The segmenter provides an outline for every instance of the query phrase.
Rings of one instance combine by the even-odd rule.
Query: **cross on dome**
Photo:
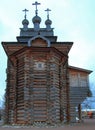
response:
[[[49,11],[51,11],[48,7],[45,11],[47,12],[47,19],[49,19]]]
[[[25,12],[25,14],[24,18],[26,19],[26,12],[30,11],[29,10],[25,9],[21,11]]]
[[[36,8],[35,13],[37,16],[38,12],[37,6],[41,4],[39,3],[36,1],[34,1],[36,2],[31,5],[35,5]]]

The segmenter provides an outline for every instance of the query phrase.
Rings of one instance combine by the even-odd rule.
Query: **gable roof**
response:
[[[73,66],[70,66],[69,64],[68,68],[76,71],[84,72],[89,74],[93,72],[93,71],[86,69]]]

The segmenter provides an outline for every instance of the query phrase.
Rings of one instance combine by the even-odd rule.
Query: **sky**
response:
[[[95,0],[57,0],[59,1],[51,0],[38,0],[38,2],[42,4],[38,6],[38,14],[41,18],[42,20],[40,28],[41,27],[45,27],[44,23],[47,17],[45,10],[48,8],[51,9],[50,14],[50,18],[52,21],[52,26],[54,29],[54,35],[59,37],[57,41],[70,41],[74,42],[73,47],[72,47],[70,52],[69,53],[69,65],[70,65],[94,71],[90,74],[89,81],[90,79],[90,87],[92,91],[92,92],[95,96],[95,81],[94,83],[95,77],[95,12]],[[27,12],[27,18],[29,21],[29,27],[33,28],[32,19],[35,14],[35,7],[31,4],[35,2],[35,0],[3,0],[1,1],[0,2],[0,42],[4,41],[8,42],[9,41],[16,41],[16,36],[19,36],[20,32],[20,28],[22,27],[22,21],[24,18],[24,13],[22,10],[26,8],[27,10],[28,8],[29,12]],[[0,45],[0,98],[2,98],[4,94],[6,86],[6,81],[5,83],[6,77],[7,58],[1,43]]]

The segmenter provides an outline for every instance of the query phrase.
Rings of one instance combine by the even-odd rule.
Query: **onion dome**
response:
[[[51,25],[52,23],[53,22],[49,19],[48,18],[45,22],[46,25]]]
[[[28,25],[29,23],[30,22],[26,19],[25,18],[22,22],[23,25]]]
[[[52,22],[50,19],[47,19],[45,22],[47,31],[50,31],[51,30],[51,26]]]
[[[41,19],[40,17],[36,15],[36,16],[33,17],[32,22],[35,23],[39,23],[40,25]]]
[[[47,20],[45,22],[47,31],[50,31],[51,30],[51,26],[52,22],[49,18],[49,11],[51,11],[51,10],[47,8],[45,11],[47,12]]]
[[[26,19],[26,12],[29,10],[25,9],[23,10],[25,13],[24,20],[22,22],[24,31],[25,30],[29,29],[28,28],[29,21]]]
[[[22,22],[23,26],[23,29],[25,30],[29,29],[28,28],[29,21],[26,19],[25,18]]]

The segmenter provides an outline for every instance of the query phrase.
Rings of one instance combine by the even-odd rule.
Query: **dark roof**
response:
[[[85,72],[85,73],[89,73],[89,74],[93,72],[93,71],[86,69],[73,66],[70,66],[69,64],[68,68],[71,69],[78,71]]]
[[[74,43],[72,42],[51,42],[51,44],[61,44],[72,45]]]
[[[8,45],[9,44],[16,45],[19,44],[17,45],[27,44],[27,42],[11,42],[13,41],[9,42],[4,42],[3,40],[2,45],[4,44]]]

